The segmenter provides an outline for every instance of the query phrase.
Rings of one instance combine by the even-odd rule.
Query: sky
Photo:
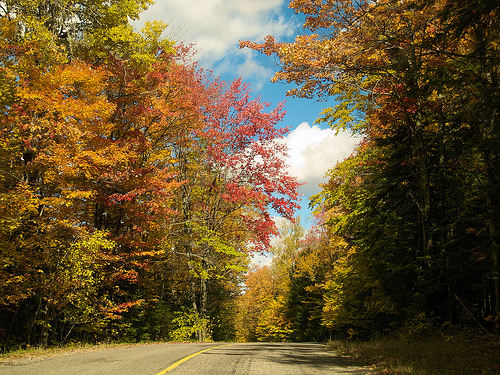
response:
[[[194,47],[197,51],[195,58],[201,67],[211,70],[225,81],[230,82],[239,77],[249,84],[254,97],[260,97],[262,102],[270,102],[272,109],[279,103],[285,101],[285,118],[278,126],[283,127],[290,127],[290,131],[283,141],[288,145],[290,173],[298,178],[299,182],[306,183],[298,190],[302,196],[301,204],[302,208],[297,213],[304,227],[308,228],[312,225],[311,214],[308,205],[310,196],[320,191],[318,184],[326,181],[324,177],[326,172],[351,154],[357,141],[347,133],[337,133],[325,124],[313,124],[323,108],[333,106],[334,102],[319,102],[313,99],[290,98],[286,96],[286,91],[294,87],[294,84],[271,83],[271,79],[275,72],[279,70],[275,59],[248,49],[239,49],[239,40],[246,40],[261,43],[266,35],[273,35],[278,42],[292,42],[296,36],[305,32],[302,28],[303,18],[288,8],[289,0],[156,0],[158,1],[142,14],[135,26],[140,29],[145,21],[159,20],[169,24],[165,36],[175,41],[181,41],[187,44],[195,43]]]

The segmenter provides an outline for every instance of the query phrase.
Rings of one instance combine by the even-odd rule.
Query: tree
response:
[[[356,247],[356,254],[346,259],[358,259],[354,264],[362,268],[348,271],[354,282],[358,271],[366,277],[360,283],[376,281],[379,298],[390,297],[398,306],[412,306],[416,310],[406,309],[409,319],[422,309],[428,314],[434,313],[443,320],[459,321],[462,307],[457,301],[468,300],[481,307],[475,312],[484,318],[496,310],[496,298],[499,283],[483,284],[481,293],[476,288],[490,267],[491,280],[496,280],[497,265],[496,234],[497,197],[491,188],[497,184],[491,173],[496,158],[497,128],[496,102],[497,50],[496,6],[482,6],[478,16],[467,16],[466,9],[474,2],[458,5],[442,1],[420,2],[404,1],[339,1],[330,2],[292,1],[289,6],[306,15],[305,26],[312,34],[298,36],[294,43],[276,43],[270,36],[261,44],[243,41],[242,45],[279,57],[281,69],[273,79],[297,83],[299,87],[288,93],[301,97],[334,96],[340,103],[324,111],[320,118],[336,128],[347,127],[366,138],[355,155],[332,170],[330,183],[325,188],[323,209],[334,211],[328,223]],[[489,237],[476,234],[486,221]],[[472,119],[471,115],[478,112],[477,103],[484,107],[479,118]],[[482,197],[481,208],[473,208]],[[473,86],[482,87],[480,94]]]
[[[56,60],[52,60],[52,66],[38,66],[34,63],[40,52],[36,47],[28,48],[29,53],[19,57],[9,72],[22,84],[12,85],[11,103],[3,111],[3,125],[2,142],[7,152],[2,160],[2,209],[3,213],[2,240],[6,246],[3,251],[5,306],[18,306],[11,318],[10,332],[17,320],[21,303],[35,303],[34,318],[27,321],[27,343],[35,336],[34,329],[39,325],[41,345],[47,346],[50,325],[57,315],[74,302],[69,292],[75,280],[67,275],[63,263],[75,258],[68,256],[68,252],[79,251],[82,258],[91,262],[113,246],[97,232],[93,237],[83,223],[93,191],[86,180],[82,165],[86,156],[90,158],[106,151],[106,144],[103,140],[107,133],[109,117],[114,108],[102,94],[105,76],[103,71],[93,69],[80,62],[69,65],[55,65]],[[89,275],[88,284],[95,284],[100,277],[98,266],[83,273]],[[24,201],[26,204],[21,215],[11,209]],[[8,279],[15,280],[16,287],[10,288]],[[78,267],[75,263],[66,263],[67,268]],[[66,316],[60,320],[64,323],[73,318]],[[73,275],[78,278],[79,270]]]
[[[265,266],[254,269],[247,275],[245,291],[238,299],[238,305],[237,338],[243,341],[267,341],[275,342],[288,341],[292,330],[289,322],[286,317],[286,304],[285,299],[287,287],[287,281],[274,269]]]
[[[64,46],[58,47],[52,42],[56,37],[36,15],[44,9],[40,3],[33,8],[34,15],[17,7],[36,5],[32,3],[5,3],[2,16],[2,68],[4,72],[1,89],[2,153],[1,165],[2,223],[2,290],[6,293],[2,303],[2,320],[8,322],[3,333],[8,346],[11,334],[30,344],[38,342],[45,346],[52,340],[63,341],[78,330],[86,340],[110,333],[118,334],[117,328],[128,324],[115,325],[129,310],[151,296],[139,287],[146,266],[162,252],[159,245],[167,235],[166,224],[171,213],[170,202],[172,189],[177,186],[165,164],[158,163],[162,157],[156,147],[158,140],[145,133],[143,120],[151,120],[152,95],[144,95],[144,91],[153,90],[157,80],[145,87],[144,74],[152,69],[152,58],[173,62],[171,42],[159,41],[162,26],[145,27],[143,36],[134,33],[136,45],[133,51],[140,54],[130,62],[108,56],[105,66],[91,65],[76,57],[73,50],[68,61]],[[23,202],[27,205],[17,212],[13,210]],[[135,77],[134,81],[126,81],[126,77]],[[33,31],[44,29],[39,35]]]
[[[500,10],[498,3],[479,0],[472,0],[459,3],[447,2],[440,8],[439,16],[443,23],[447,24],[446,30],[452,34],[454,39],[461,42],[463,46],[454,57],[454,68],[461,74],[453,83],[453,89],[459,93],[460,99],[453,108],[456,114],[453,120],[455,126],[459,126],[465,123],[473,130],[469,134],[473,139],[470,148],[479,154],[484,175],[484,181],[481,185],[481,195],[486,204],[486,219],[488,223],[489,243],[489,251],[491,259],[491,270],[490,283],[494,297],[491,306],[486,308],[487,314],[498,315],[500,310],[500,284],[498,256],[499,240],[498,235],[500,198],[498,194],[499,189],[498,170],[498,151],[499,117],[497,112],[499,96],[498,80],[499,72],[498,67],[500,60],[498,41],[500,37],[498,30],[498,15]],[[423,6],[436,6],[435,1],[423,1]]]
[[[284,160],[285,149],[274,141],[288,130],[274,128],[283,116],[281,105],[269,113],[263,111],[268,105],[257,99],[251,99],[248,87],[238,79],[227,86],[224,82],[207,77],[205,96],[197,96],[203,98],[203,123],[199,128],[195,128],[185,135],[187,141],[176,148],[176,167],[180,172],[178,179],[186,182],[180,187],[181,201],[179,224],[175,226],[174,230],[179,239],[175,251],[186,256],[190,267],[193,310],[204,319],[208,308],[208,284],[215,275],[244,269],[241,259],[246,257],[248,252],[262,250],[269,246],[269,239],[276,229],[268,211],[271,207],[283,216],[291,217],[296,207],[298,182],[286,172]],[[199,291],[196,285],[199,281]],[[204,336],[202,331],[200,339]]]
[[[329,240],[324,229],[319,227],[313,226],[306,235],[301,238],[299,249],[294,258],[294,263],[289,270],[290,280],[289,290],[286,299],[286,315],[290,321],[293,332],[290,336],[294,341],[320,341],[328,338],[326,329],[322,324],[322,320],[324,301],[324,289],[325,277],[333,265],[333,253],[328,243]]]
[[[0,6],[0,17],[4,19],[13,20],[19,25],[18,32],[20,37],[29,41],[44,39],[51,40],[56,44],[64,47],[70,58],[80,55],[83,49],[92,48],[96,50],[116,52],[131,43],[134,38],[133,28],[129,23],[129,19],[133,20],[138,19],[140,12],[146,9],[153,2],[149,0],[116,0],[105,2],[92,0],[74,1],[65,0],[55,1],[38,0],[30,1],[18,1],[6,0]]]
[[[278,224],[279,234],[273,241],[273,245],[269,251],[273,258],[270,266],[256,267],[250,271],[245,281],[243,292],[238,299],[237,337],[245,341],[286,341],[296,339],[309,339],[313,336],[307,321],[307,313],[303,314],[309,307],[308,302],[315,298],[310,295],[311,289],[305,290],[298,280],[304,276],[303,272],[304,258],[303,241],[304,229],[300,223],[300,217],[292,221],[283,221]],[[321,294],[318,299],[322,300]]]

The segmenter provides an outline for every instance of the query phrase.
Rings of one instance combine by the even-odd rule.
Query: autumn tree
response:
[[[117,53],[129,47],[135,38],[133,28],[128,21],[138,19],[140,13],[153,3],[149,0],[122,0],[106,2],[89,0],[77,1],[70,1],[66,0],[58,1],[35,0],[19,1],[6,0],[0,6],[0,17],[11,20],[15,20],[19,27],[18,32],[20,37],[29,40],[36,40],[40,38],[49,38],[57,45],[65,47],[65,52],[70,58],[81,55],[84,50],[92,49],[101,51],[101,58],[103,52],[113,52]]]
[[[300,223],[300,218],[296,218],[292,221],[284,220],[278,222],[279,232],[272,242],[269,253],[272,258],[270,266],[255,266],[247,275],[243,292],[237,299],[237,337],[244,341],[291,341],[297,334],[294,329],[299,329],[294,314],[289,314],[289,310],[296,308],[291,304],[297,304],[301,305],[303,301],[294,300],[290,296],[296,264],[301,252],[304,229]]]
[[[231,274],[244,270],[247,254],[253,251],[262,251],[269,246],[270,237],[275,231],[275,226],[269,212],[271,208],[285,217],[291,217],[297,206],[297,181],[286,171],[284,157],[285,149],[276,142],[288,130],[274,128],[283,116],[281,105],[266,114],[265,109],[268,105],[250,97],[248,86],[237,80],[229,84],[208,77],[204,94],[202,127],[192,129],[187,135],[187,142],[178,144],[175,149],[180,181],[187,181],[180,187],[181,201],[179,223],[174,226],[174,232],[178,238],[174,251],[187,257],[190,270],[193,311],[204,319],[207,315],[209,290],[207,286],[215,281],[214,275]]]
[[[294,260],[293,266],[289,270],[289,290],[286,297],[286,315],[290,321],[293,332],[289,337],[295,341],[321,341],[330,337],[331,326],[325,317],[326,283],[337,259],[342,255],[345,244],[341,237],[329,237],[325,228],[318,223],[308,230],[307,234],[300,239],[300,246]]]
[[[289,94],[301,97],[334,96],[339,104],[323,111],[319,118],[335,128],[349,128],[365,138],[357,154],[332,170],[330,183],[324,187],[323,209],[333,212],[329,224],[356,247],[356,269],[350,270],[346,277],[365,274],[364,284],[376,282],[380,300],[390,299],[409,319],[422,311],[456,322],[476,305],[475,314],[484,318],[497,314],[497,291],[496,208],[491,171],[497,134],[496,97],[497,55],[496,6],[482,6],[478,16],[468,16],[465,9],[471,10],[472,1],[458,6],[446,1],[417,2],[405,1],[334,1],[330,2],[292,1],[289,6],[307,17],[304,26],[311,32],[297,37],[294,43],[277,43],[269,36],[263,44],[245,42],[241,44],[279,58],[281,69],[273,78],[299,84]],[[484,110],[478,111],[474,103],[480,103]],[[481,282],[487,274],[492,283]],[[471,87],[482,87],[480,93]]]
[[[245,292],[238,298],[237,323],[237,338],[242,341],[260,341],[275,342],[288,341],[292,332],[290,322],[286,316],[286,296],[288,280],[284,279],[277,271],[274,267],[264,266],[252,270],[248,273],[245,283]]]
[[[89,340],[146,337],[169,338],[189,305],[197,322],[211,319],[214,327],[219,313],[227,311],[225,321],[230,322],[231,300],[247,264],[247,253],[266,248],[275,229],[268,210],[290,218],[297,206],[297,181],[286,172],[283,147],[274,142],[288,130],[274,128],[283,116],[282,105],[266,113],[267,104],[251,97],[247,86],[238,80],[228,85],[189,62],[191,50],[161,37],[166,25],[159,22],[149,23],[138,33],[129,24],[150,1],[121,0],[108,2],[82,1],[7,1],[0,4],[0,90],[1,152],[0,169],[2,268],[0,272],[2,335],[4,345],[11,346],[20,341],[44,345],[71,339]],[[208,325],[199,330],[200,339],[208,338]]]
[[[169,208],[172,188],[177,187],[165,165],[157,161],[164,157],[156,146],[159,137],[165,137],[165,130],[153,132],[154,115],[139,108],[151,108],[152,96],[143,94],[158,84],[158,79],[146,87],[146,76],[157,57],[174,64],[172,43],[160,39],[164,27],[157,23],[146,27],[143,34],[134,34],[135,47],[131,50],[123,50],[120,59],[107,55],[106,66],[92,65],[78,58],[74,49],[68,61],[67,46],[54,44],[60,37],[43,20],[44,10],[56,15],[48,8],[62,4],[7,3],[2,4],[2,66],[3,71],[1,92],[2,106],[2,244],[2,289],[5,293],[2,302],[2,321],[7,322],[2,331],[6,345],[11,345],[8,338],[17,336],[29,344],[39,343],[45,346],[51,341],[63,341],[79,330],[82,339],[94,339],[110,334],[122,335],[127,324],[114,324],[133,307],[149,298],[147,290],[138,290],[148,262],[161,252],[159,245],[168,232],[165,224],[172,212]],[[88,57],[88,50],[79,50],[80,58]],[[127,13],[118,23],[124,26]],[[83,28],[76,35],[84,37]]]
[[[8,280],[4,285],[7,306],[18,306],[12,317],[10,331],[19,320],[18,313],[23,303],[33,304],[31,326],[26,327],[29,343],[35,331],[40,328],[40,340],[43,345],[47,345],[50,323],[58,313],[78,301],[78,289],[73,289],[76,283],[84,292],[101,277],[98,265],[93,270],[85,264],[78,264],[79,260],[67,253],[81,251],[80,256],[88,262],[94,262],[102,250],[108,250],[114,246],[96,232],[94,236],[82,226],[93,192],[89,184],[79,184],[86,177],[82,163],[85,156],[90,157],[105,152],[109,118],[114,108],[102,94],[106,73],[91,68],[80,62],[67,66],[60,63],[61,56],[55,52],[50,66],[42,66],[36,63],[36,59],[46,52],[35,47],[25,46],[26,52],[21,55],[11,54],[13,68],[9,67],[11,75],[24,83],[12,86],[12,103],[3,111],[3,124],[2,143],[6,152],[2,158],[3,230],[5,273],[7,279],[15,280],[16,287],[10,291]],[[24,207],[20,216],[11,209],[24,201]],[[81,319],[74,310],[75,317],[64,316],[61,320],[62,324],[71,319]],[[96,306],[89,302],[88,308],[106,310],[105,306]],[[65,273],[70,267],[76,267],[73,274]]]
[[[498,171],[498,125],[499,117],[497,111],[499,100],[499,90],[498,83],[500,54],[498,46],[499,34],[498,16],[500,9],[498,3],[479,0],[472,0],[459,3],[447,1],[439,9],[439,17],[446,26],[446,31],[459,43],[463,46],[453,58],[453,66],[457,74],[452,87],[460,98],[453,105],[454,116],[452,120],[455,127],[466,126],[470,127],[470,147],[480,161],[480,166],[483,178],[478,193],[485,205],[487,226],[489,235],[489,256],[491,260],[489,282],[492,290],[491,306],[485,307],[489,314],[498,316],[500,309],[500,291],[498,253],[499,240],[498,235],[500,205]],[[423,6],[431,7],[439,5],[432,1],[423,1]]]

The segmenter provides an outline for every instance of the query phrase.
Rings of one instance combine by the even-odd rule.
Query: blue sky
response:
[[[304,226],[309,227],[311,223],[308,205],[309,197],[320,191],[318,184],[324,180],[325,172],[351,153],[356,143],[355,139],[346,133],[336,133],[323,124],[317,125],[313,124],[321,110],[333,103],[320,103],[314,100],[292,98],[286,97],[286,91],[294,86],[281,83],[270,83],[271,78],[278,69],[275,59],[247,49],[239,49],[238,44],[240,40],[247,40],[261,42],[266,35],[272,35],[280,42],[293,40],[295,36],[305,32],[302,28],[303,18],[289,9],[287,0],[159,0],[141,15],[141,20],[135,24],[140,28],[145,21],[160,20],[169,24],[166,37],[186,43],[196,43],[195,48],[198,52],[196,58],[201,66],[214,71],[216,75],[229,82],[241,76],[245,82],[249,83],[255,97],[260,96],[263,102],[270,102],[273,107],[286,100],[285,109],[287,113],[281,125],[290,127],[291,131],[284,140],[289,147],[290,161],[290,173],[298,177],[299,181],[306,184],[299,190],[302,196],[300,215]]]

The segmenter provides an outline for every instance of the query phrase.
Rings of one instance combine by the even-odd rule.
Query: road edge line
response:
[[[225,344],[213,347],[208,348],[197,352],[185,357],[180,360],[179,360],[164,370],[163,370],[155,375],[163,375],[170,371],[184,362],[204,352],[214,349],[229,345],[231,345],[231,343],[227,343],[229,344]]]

